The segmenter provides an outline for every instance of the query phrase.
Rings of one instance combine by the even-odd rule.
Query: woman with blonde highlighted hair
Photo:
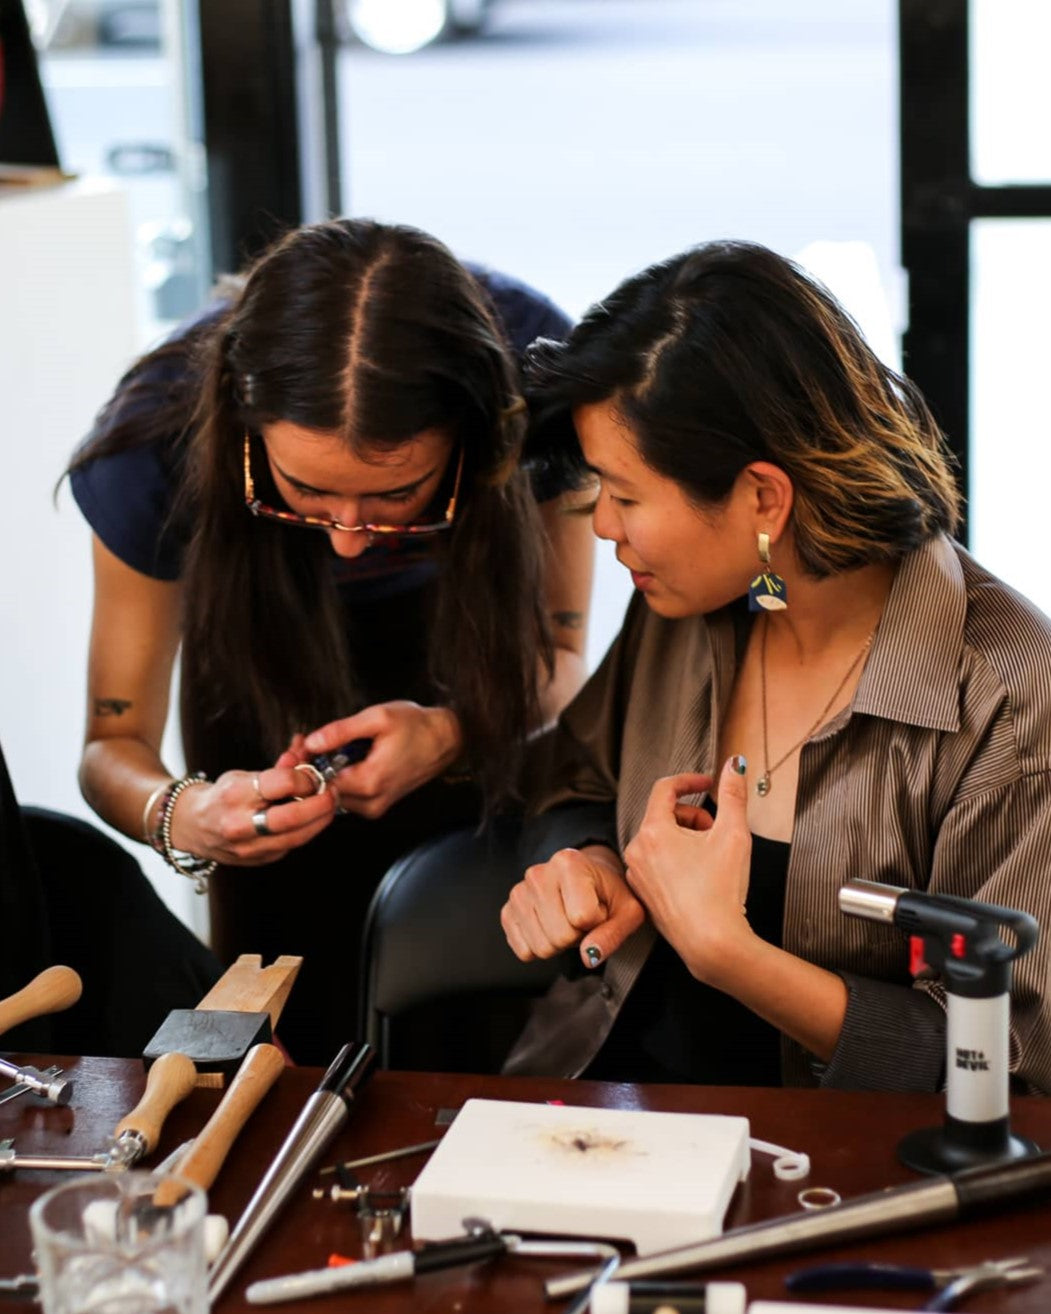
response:
[[[594,530],[611,541],[638,589],[620,637],[550,738],[544,806],[584,799],[616,802],[616,835],[594,835],[529,869],[503,909],[504,932],[520,959],[547,957],[576,944],[587,973],[558,981],[535,1011],[509,1062],[509,1069],[622,1079],[938,1090],[945,1080],[945,1010],[939,983],[910,977],[908,943],[899,931],[842,916],[837,892],[852,877],[1010,906],[1051,924],[1051,624],[1038,610],[980,567],[953,538],[960,502],[942,435],[917,389],[878,360],[837,302],[797,265],[756,244],[725,242],[703,246],[635,275],[589,313],[565,342],[535,344],[527,370],[539,428],[581,447],[601,483]],[[1051,1091],[1051,1018],[1045,941],[1015,966],[1010,1070],[1020,1087]]]

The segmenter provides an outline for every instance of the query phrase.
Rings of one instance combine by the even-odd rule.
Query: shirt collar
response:
[[[960,725],[959,692],[967,601],[963,570],[955,547],[946,536],[940,534],[900,561],[873,644],[852,703],[852,711],[938,730],[957,731]]]

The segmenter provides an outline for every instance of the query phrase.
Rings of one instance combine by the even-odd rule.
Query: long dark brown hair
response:
[[[230,765],[231,745],[253,743],[273,757],[292,736],[359,709],[365,701],[355,679],[327,538],[249,516],[242,498],[242,437],[278,420],[341,436],[356,454],[396,448],[426,429],[444,428],[465,455],[457,519],[440,546],[444,559],[427,637],[427,665],[434,692],[459,714],[471,763],[492,804],[512,791],[520,747],[536,718],[538,674],[553,659],[542,600],[542,529],[526,476],[519,465],[526,423],[515,366],[486,299],[469,273],[439,241],[411,227],[341,219],[289,232],[254,264],[229,311],[150,357],[172,384],[148,412],[136,392],[139,369],[121,389],[122,416],[109,415],[105,440],[81,449],[76,464],[159,433],[182,434],[187,459],[174,519],[192,528],[183,571],[185,606],[182,669],[182,722],[188,765],[213,773]],[[198,391],[195,409],[188,409],[187,378]]]
[[[528,388],[538,430],[551,441],[573,442],[570,412],[576,406],[610,399],[635,436],[641,457],[658,472],[676,481],[698,506],[718,504],[728,496],[740,471],[753,460],[772,461],[791,475],[795,494],[792,517],[796,548],[804,567],[817,577],[904,555],[938,532],[955,530],[960,500],[945,440],[917,387],[876,358],[855,323],[825,288],[793,262],[755,243],[713,241],[633,275],[587,314],[564,343],[537,343],[527,353]]]

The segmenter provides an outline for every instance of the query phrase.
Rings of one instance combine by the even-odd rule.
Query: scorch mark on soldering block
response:
[[[592,1129],[568,1129],[563,1131],[548,1133],[543,1138],[548,1144],[563,1152],[596,1155],[604,1157],[631,1155],[640,1155],[645,1153],[625,1138],[619,1139],[599,1133]]]

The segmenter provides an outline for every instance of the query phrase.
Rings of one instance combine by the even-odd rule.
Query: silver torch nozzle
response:
[[[839,891],[839,905],[842,913],[888,924],[894,924],[897,904],[902,894],[907,892],[903,888],[866,880],[858,879],[847,882]]]

